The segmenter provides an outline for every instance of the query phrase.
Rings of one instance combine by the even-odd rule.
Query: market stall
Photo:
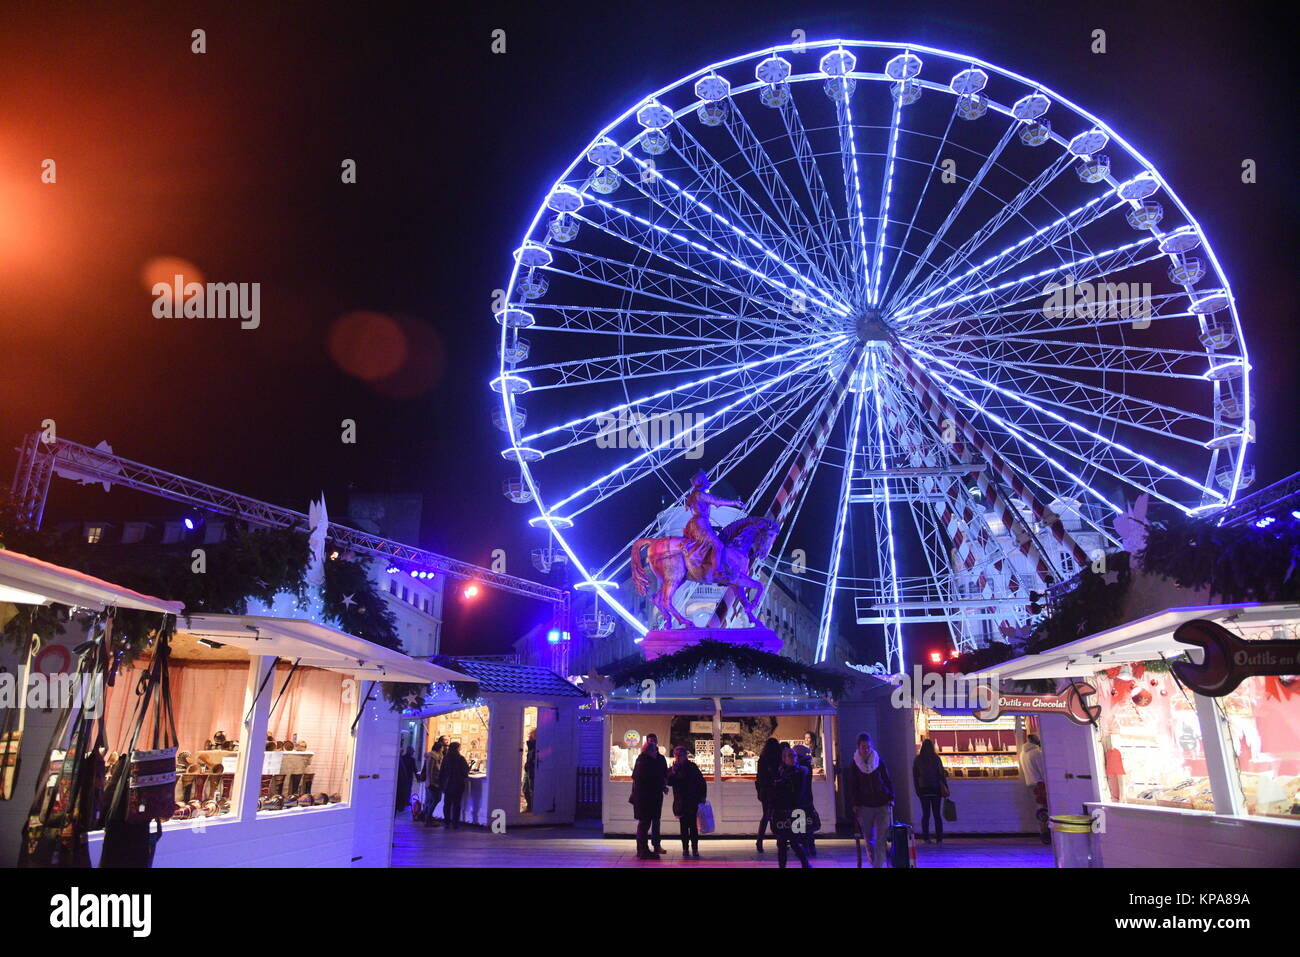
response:
[[[969,708],[956,708],[957,700],[933,701],[935,707],[922,706],[919,694],[901,700],[900,677],[870,674],[844,669],[853,679],[846,692],[837,699],[840,754],[851,754],[859,732],[869,733],[891,776],[896,789],[895,820],[912,824],[920,832],[920,807],[912,786],[912,765],[923,738],[932,737],[949,776],[949,791],[957,808],[958,820],[944,823],[945,834],[1037,834],[1036,805],[1021,776],[1016,754],[1025,734],[1035,730],[1034,719],[1008,715],[988,724],[973,717]],[[840,808],[842,826],[849,827],[847,810]],[[906,677],[915,683],[915,673]]]
[[[173,808],[157,845],[153,866],[387,866],[390,851],[399,717],[382,695],[382,682],[474,681],[470,676],[408,657],[314,621],[249,615],[197,615],[180,619],[170,637],[167,673],[177,742]],[[182,606],[142,595],[82,573],[0,550],[0,594],[8,623],[40,622],[39,646],[30,659],[11,643],[2,650],[7,673],[44,677],[71,674],[86,638],[104,639],[114,624],[122,634],[125,610],[158,613],[153,629],[174,620]],[[64,755],[53,744],[57,709],[27,708],[20,736],[6,730],[6,743],[17,741],[11,799],[0,802],[0,852],[14,862],[33,796],[55,779]],[[110,768],[127,755],[140,675],[150,669],[158,644],[145,644],[119,664],[113,684],[76,696],[74,710],[103,712]],[[89,831],[90,861],[98,864],[104,832]],[[56,624],[31,609],[61,607],[64,618]],[[162,695],[152,699],[142,725],[150,725]],[[49,755],[50,777],[41,778]]]
[[[412,739],[420,762],[440,736],[459,743],[470,770],[462,805],[462,822],[484,826],[508,826],[572,823],[575,816],[578,707],[591,699],[588,694],[548,669],[499,660],[467,657],[436,659],[476,682],[472,689],[445,684],[437,685],[421,707],[406,709],[402,718],[418,732]],[[433,810],[441,816],[441,804]]]
[[[670,760],[673,747],[686,746],[689,758],[700,766],[707,784],[717,835],[754,835],[762,813],[755,789],[757,756],[768,737],[801,745],[811,738],[813,759],[812,785],[815,805],[824,823],[835,821],[835,709],[829,698],[812,692],[802,685],[757,675],[744,676],[732,665],[699,668],[690,678],[657,682],[649,699],[639,684],[616,687],[604,705],[607,760],[602,814],[605,835],[632,835],[637,827],[630,803],[632,766],[647,734],[656,734],[661,752]],[[666,800],[662,823],[664,837],[678,835],[678,825]]]
[[[164,825],[153,866],[286,866],[291,867],[388,866],[391,847],[400,715],[381,694],[383,682],[473,681],[467,675],[411,658],[314,621],[249,615],[197,615],[183,621],[173,641],[171,672],[178,739],[177,800],[187,796],[190,813],[180,812]],[[110,728],[132,683],[119,682],[106,698]],[[103,832],[91,832],[91,856],[96,860]]]
[[[1202,662],[1202,653],[1173,638],[1176,628],[1194,620],[1219,624],[1253,651],[1294,637],[1300,624],[1300,606],[1280,604],[1233,604],[1171,608],[1039,654],[1005,662],[980,673],[1004,680],[1055,679],[1064,688],[1069,680],[1091,683],[1100,711],[1093,727],[1075,725],[1059,714],[1040,718],[1048,775],[1049,808],[1053,814],[1088,812],[1101,818],[1093,849],[1094,863],[1110,866],[1209,866],[1224,865],[1295,866],[1300,863],[1300,675],[1248,674],[1228,692],[1213,697],[1190,689],[1171,669],[1171,661]]]
[[[152,597],[95,577],[9,550],[0,549],[0,620],[19,640],[0,644],[0,678],[8,690],[0,714],[6,720],[0,732],[0,865],[12,866],[17,859],[23,829],[33,799],[42,763],[42,750],[48,746],[59,718],[55,707],[21,707],[26,699],[20,684],[34,690],[52,685],[51,680],[72,673],[76,647],[101,625],[106,615],[121,608],[158,615],[157,622],[181,612],[182,604]],[[67,618],[55,624],[31,614],[37,609],[57,610]],[[33,633],[37,639],[34,646],[30,644]],[[22,627],[31,619],[32,627]]]

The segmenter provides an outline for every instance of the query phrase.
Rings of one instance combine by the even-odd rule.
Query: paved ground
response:
[[[777,867],[774,842],[768,842],[765,855],[757,855],[752,839],[702,839],[700,860],[683,859],[679,842],[665,841],[669,853],[658,863],[636,861],[633,840],[602,837],[599,822],[584,822],[572,827],[515,828],[505,834],[492,834],[483,829],[466,827],[455,831],[414,825],[406,814],[396,820],[392,867],[666,867]],[[963,838],[950,836],[943,845],[917,845],[919,867],[1053,867],[1051,850],[1034,837]],[[812,862],[814,867],[857,867],[855,843],[847,838],[819,839],[817,856]]]

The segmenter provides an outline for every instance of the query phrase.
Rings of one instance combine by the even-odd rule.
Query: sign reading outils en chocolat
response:
[[[1244,640],[1214,622],[1198,619],[1183,623],[1174,632],[1173,637],[1180,642],[1200,648],[1204,654],[1200,663],[1178,661],[1171,663],[1171,668],[1182,683],[1196,692],[1208,696],[1217,697],[1229,694],[1248,676],[1283,676],[1300,674],[1300,640]]]
[[[992,721],[1005,714],[1062,714],[1077,724],[1086,725],[1093,723],[1100,713],[1100,706],[1086,704],[1085,697],[1096,694],[1096,688],[1085,682],[1075,682],[1058,694],[999,694],[994,702],[972,712],[973,716],[982,721]]]

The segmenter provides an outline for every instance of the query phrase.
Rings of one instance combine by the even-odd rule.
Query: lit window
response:
[[[103,525],[91,525],[86,527],[86,542],[89,544],[95,544],[101,542],[105,528]]]

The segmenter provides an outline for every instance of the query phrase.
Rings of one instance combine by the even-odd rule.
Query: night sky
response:
[[[421,4],[422,13],[364,3],[271,4],[271,12],[220,3],[90,5],[87,9],[28,2],[6,9],[0,47],[0,469],[10,475],[18,438],[49,417],[63,437],[91,445],[106,438],[123,456],[301,510],[319,489],[340,513],[347,489],[424,494],[424,545],[478,563],[505,547],[514,573],[530,574],[528,514],[501,497],[501,437],[489,422],[496,357],[490,295],[507,280],[510,253],[553,180],[595,131],[641,96],[709,62],[783,42],[799,27],[812,39],[840,36],[909,41],[972,54],[1046,83],[1108,121],[1159,167],[1202,223],[1234,286],[1252,357],[1258,403],[1257,488],[1296,469],[1293,412],[1296,408],[1294,57],[1280,24],[1235,4],[855,3],[813,14],[794,4]],[[262,283],[262,327],[243,331],[234,320],[156,319],[143,273],[160,257],[180,257],[208,280]],[[490,595],[466,617],[455,600],[446,640],[450,651],[497,652],[546,611],[543,606]],[[401,329],[407,352],[363,354],[370,383],[339,367],[329,345],[345,341],[357,312],[378,313],[380,327]],[[107,504],[100,490],[79,498],[57,485],[55,502]],[[339,441],[343,418],[357,420],[358,443]],[[1109,53],[1091,54],[1090,34],[1105,28]],[[194,28],[207,30],[207,53],[189,52]],[[506,30],[507,54],[490,53],[491,31]],[[1258,184],[1240,182],[1245,157],[1258,163]],[[357,161],[357,184],[339,182],[344,159]],[[57,184],[39,181],[44,159],[57,162]]]

